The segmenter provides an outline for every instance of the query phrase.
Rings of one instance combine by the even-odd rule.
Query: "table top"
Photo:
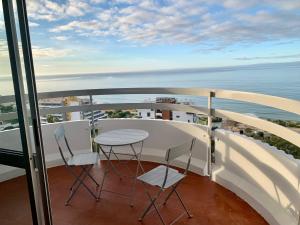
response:
[[[116,129],[118,130],[114,130],[102,133],[95,138],[94,141],[99,144],[101,145],[112,146],[119,146],[128,145],[140,142],[146,139],[149,135],[147,131],[139,129]]]

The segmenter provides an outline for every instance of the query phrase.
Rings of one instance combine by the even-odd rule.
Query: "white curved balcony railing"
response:
[[[219,129],[211,133],[211,123],[207,126],[173,121],[129,119],[104,119],[94,125],[102,131],[118,128],[141,128],[149,131],[151,137],[146,141],[142,159],[152,161],[160,161],[166,148],[172,143],[183,141],[187,136],[195,136],[197,140],[196,150],[192,163],[192,171],[202,175],[211,175],[212,180],[231,190],[245,200],[263,216],[270,224],[293,225],[299,225],[300,197],[300,161],[264,143],[242,135]],[[206,96],[208,100],[208,107],[212,98],[221,98],[249,102],[272,107],[300,115],[300,101],[260,94],[236,91],[190,88],[125,88],[123,89],[108,89],[86,90],[40,93],[39,98],[48,98],[74,96],[112,95],[123,94],[161,94]],[[226,118],[249,125],[276,135],[300,147],[300,134],[288,128],[278,125],[266,120],[234,112],[223,110],[215,110],[211,108],[197,106],[174,104],[150,103],[95,104],[79,106],[66,106],[54,108],[46,108],[40,109],[40,114],[45,114],[113,109],[164,109],[182,111],[207,115],[210,121],[213,116]],[[73,147],[79,151],[90,148],[90,141],[78,141],[78,135],[88,140],[90,136],[89,123],[85,121],[64,122],[73,141]],[[53,131],[58,124],[48,124],[42,126],[46,158],[49,167],[61,164],[53,137]],[[0,143],[8,143],[12,139],[16,140],[17,129],[0,132]],[[215,140],[215,161],[210,169],[211,134]],[[5,103],[14,101],[14,96],[1,96],[0,103]],[[16,118],[16,114],[10,113],[8,114],[0,114],[0,120]],[[12,141],[14,146],[0,146],[9,148],[16,149],[18,144]],[[179,160],[177,166],[181,165]]]
[[[74,96],[85,96],[106,95],[140,94],[153,94],[188,95],[208,97],[208,103],[213,98],[218,98],[241,101],[258,104],[271,107],[300,115],[300,101],[279,97],[255,93],[237,91],[214,89],[192,88],[122,88],[118,89],[97,89],[77,90],[39,93],[39,99],[50,98]],[[40,109],[40,114],[42,115],[56,113],[60,113],[82,111],[91,111],[99,109],[105,110],[108,109],[144,109],[146,108],[166,110],[175,110],[201,114],[226,118],[249,125],[276,135],[300,147],[300,142],[299,133],[287,128],[262,119],[253,117],[239,113],[228,111],[196,106],[190,106],[177,104],[155,103],[131,103],[97,104],[89,104],[91,105],[75,106],[70,106]],[[16,113],[8,113],[4,114],[0,114],[0,120],[6,120],[18,118],[17,117]],[[14,96],[0,96],[0,103],[14,102]]]

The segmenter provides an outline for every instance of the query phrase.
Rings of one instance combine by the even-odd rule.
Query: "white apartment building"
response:
[[[144,119],[156,119],[156,111],[153,109],[137,109],[137,114],[139,118]]]
[[[193,113],[184,112],[180,111],[160,110],[148,109],[137,109],[137,114],[139,118],[144,119],[158,119],[171,120],[185,122],[189,123],[193,123],[197,121],[197,115]],[[190,104],[189,102],[179,103],[176,98],[170,97],[157,97],[156,99],[156,103],[180,104],[186,104],[186,105]]]
[[[184,122],[191,123],[196,122],[197,118],[197,115],[193,113],[189,113],[180,111],[172,111],[171,114],[172,116],[169,118],[167,119],[171,120]],[[162,119],[162,112],[158,111],[158,112],[152,109],[137,109],[137,114],[140,119]]]
[[[197,117],[196,114],[192,113],[190,113],[179,111],[172,111],[172,118],[174,121],[178,121],[191,123],[196,122]]]

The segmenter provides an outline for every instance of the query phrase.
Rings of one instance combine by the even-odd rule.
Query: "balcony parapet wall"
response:
[[[216,160],[213,171],[212,180],[220,184],[235,193],[247,202],[267,220],[271,225],[283,225],[287,224],[294,225],[298,225],[299,212],[300,206],[300,160],[295,159],[286,153],[258,140],[225,130],[217,130],[215,133],[216,140],[215,151]]]
[[[281,151],[264,143],[242,135],[223,130],[218,130],[215,132],[216,142],[216,161],[213,167],[212,180],[227,188],[235,193],[247,202],[263,216],[270,224],[279,225],[297,225],[297,219],[299,215],[300,201],[299,191],[300,175],[300,161],[293,158]],[[191,170],[201,175],[206,175],[207,151],[206,152],[208,138],[207,133],[207,127],[199,125],[181,122],[157,120],[119,119],[107,119],[99,121],[96,125],[100,132],[116,129],[125,128],[134,128],[147,130],[150,134],[149,138],[145,141],[142,159],[147,161],[162,162],[167,148],[177,144],[193,136],[197,138],[193,156]],[[72,122],[63,122],[72,147],[76,153],[90,151],[91,145],[89,121],[76,121]],[[42,125],[43,137],[46,157],[47,167],[62,165],[62,163],[53,135],[54,130],[62,123]],[[15,129],[2,132],[0,132],[0,143],[6,143],[6,148],[17,149],[21,147],[18,141],[18,129]],[[22,175],[22,171],[1,165],[0,170],[0,180],[10,179],[16,176]],[[185,167],[179,159],[175,165],[179,167]]]

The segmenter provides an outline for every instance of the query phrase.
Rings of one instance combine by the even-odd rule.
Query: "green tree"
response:
[[[14,106],[12,105],[4,106],[6,105],[0,105],[0,111],[1,113],[5,113],[14,112],[15,110]]]
[[[116,110],[114,111],[107,111],[107,114],[109,118],[131,118],[135,116],[135,114],[134,114],[129,111]]]
[[[47,121],[48,123],[52,123],[59,122],[59,120],[55,117],[52,115],[47,115]]]

